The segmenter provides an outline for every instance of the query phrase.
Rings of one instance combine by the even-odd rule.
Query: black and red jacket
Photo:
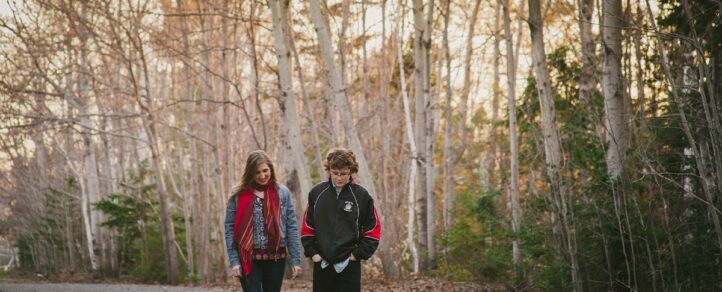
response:
[[[343,187],[338,195],[330,179],[313,187],[308,196],[308,205],[304,213],[301,231],[301,241],[304,248],[304,254],[308,257],[318,254],[325,260],[332,264],[344,261],[353,254],[356,259],[365,260],[371,257],[377,248],[381,235],[381,224],[374,206],[373,199],[363,186],[350,182]]]

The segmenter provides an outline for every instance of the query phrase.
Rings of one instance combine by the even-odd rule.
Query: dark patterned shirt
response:
[[[263,214],[263,199],[259,198],[255,195],[253,206],[253,221],[252,219],[253,227],[253,241],[259,243],[258,247],[254,245],[254,248],[259,249],[265,249],[268,243],[268,239],[265,230]]]

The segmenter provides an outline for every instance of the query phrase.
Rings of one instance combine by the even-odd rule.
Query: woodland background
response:
[[[48,275],[90,274],[105,279],[128,277],[140,282],[189,283],[221,283],[230,279],[221,225],[231,188],[239,181],[246,153],[263,148],[275,158],[278,175],[293,191],[300,217],[310,186],[327,178],[320,161],[328,149],[342,145],[355,151],[361,164],[359,179],[374,197],[383,223],[383,238],[377,254],[365,266],[370,278],[401,279],[421,275],[469,282],[496,283],[510,289],[564,291],[627,290],[722,290],[722,123],[722,20],[722,1],[536,0],[413,0],[301,1],[275,0],[141,0],[105,1],[29,0],[1,4],[0,22],[0,235],[15,246],[17,270]]]

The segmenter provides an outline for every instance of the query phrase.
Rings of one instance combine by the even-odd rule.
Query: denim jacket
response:
[[[285,186],[281,184],[276,184],[281,203],[280,208],[281,217],[280,218],[280,228],[281,232],[280,247],[287,247],[292,266],[300,266],[301,261],[300,256],[300,247],[299,230],[292,196],[290,190]],[[233,237],[233,231],[235,222],[235,218],[237,210],[237,196],[232,196],[229,200],[227,204],[226,216],[224,224],[225,234],[225,240],[230,264],[230,268],[240,264],[240,260],[237,251],[237,246],[234,242]],[[259,244],[254,237],[254,247]]]

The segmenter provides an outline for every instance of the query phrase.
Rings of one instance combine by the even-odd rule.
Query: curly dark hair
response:
[[[326,157],[326,161],[324,163],[324,167],[326,171],[330,171],[332,169],[341,169],[348,168],[351,174],[358,173],[358,164],[356,158],[354,154],[351,150],[343,148],[332,148],[328,153]]]

